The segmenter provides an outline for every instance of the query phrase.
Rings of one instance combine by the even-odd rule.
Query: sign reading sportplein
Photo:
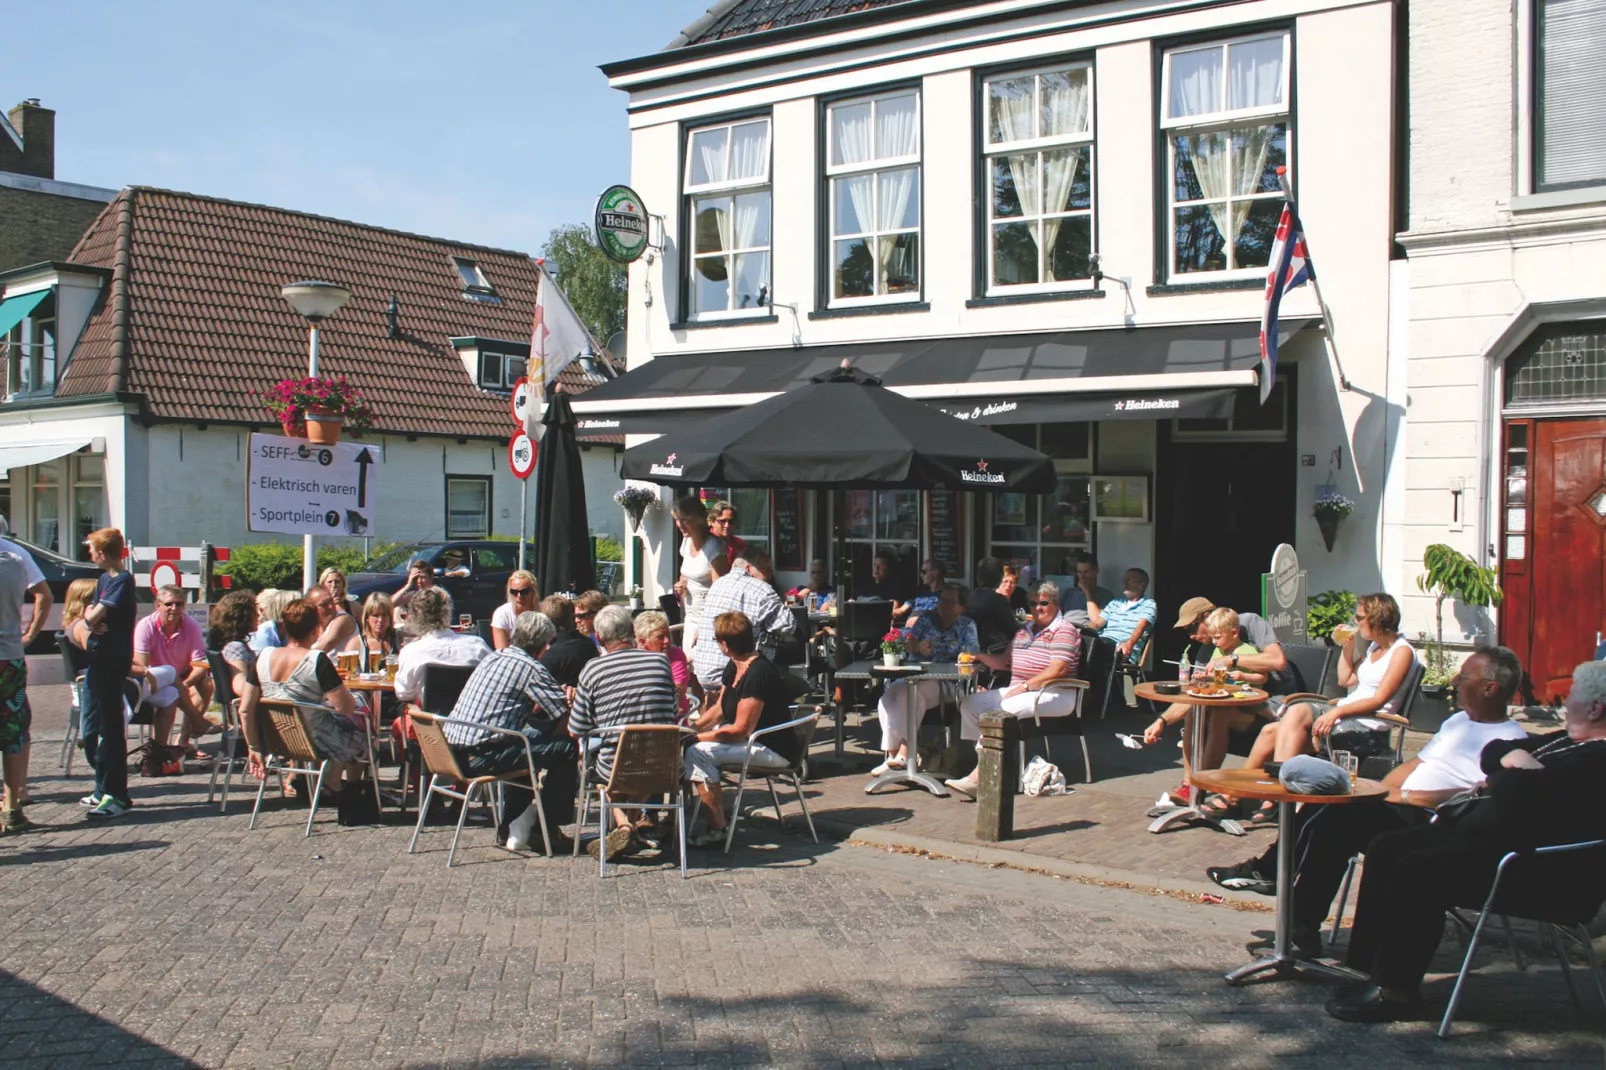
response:
[[[610,259],[623,263],[630,263],[641,257],[648,247],[649,217],[639,196],[628,186],[616,185],[605,190],[599,198],[595,209],[594,228],[599,246]]]
[[[293,534],[371,536],[380,452],[361,443],[311,444],[307,440],[254,432],[250,437],[247,489],[248,527],[250,531]]]

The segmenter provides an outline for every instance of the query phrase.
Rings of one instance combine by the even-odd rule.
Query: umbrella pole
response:
[[[526,570],[526,539],[528,518],[527,503],[527,495],[528,479],[521,479],[520,510],[520,523],[518,557],[518,570]]]

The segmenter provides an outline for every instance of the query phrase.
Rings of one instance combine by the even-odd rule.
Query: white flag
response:
[[[544,429],[540,421],[551,386],[561,371],[584,352],[588,346],[596,347],[589,331],[573,309],[557,282],[548,272],[543,261],[537,260],[540,272],[532,328],[531,359],[527,377],[533,394],[527,417],[527,433],[538,441]]]

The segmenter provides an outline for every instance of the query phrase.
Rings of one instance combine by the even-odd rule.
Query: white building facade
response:
[[[1410,258],[1396,267],[1396,284],[1408,300],[1408,431],[1399,488],[1398,584],[1412,591],[1426,545],[1446,542],[1499,572],[1506,600],[1493,614],[1458,610],[1445,626],[1449,639],[1496,638],[1514,649],[1528,667],[1535,701],[1549,702],[1565,694],[1574,664],[1592,657],[1606,622],[1606,142],[1606,2],[1584,0],[1416,0],[1410,10],[1409,228],[1398,237]],[[1416,595],[1409,617],[1422,626],[1432,619],[1429,599]]]
[[[1315,590],[1381,587],[1386,475],[1401,441],[1404,377],[1390,371],[1397,98],[1391,73],[1399,43],[1393,3],[1338,0],[1065,4],[1036,0],[851,12],[755,33],[719,36],[720,20],[742,14],[742,0],[720,5],[665,52],[603,68],[628,98],[633,154],[630,183],[662,224],[661,249],[630,270],[629,374],[575,405],[602,428],[649,432],[775,390],[846,358],[894,386],[978,419],[1055,457],[1060,490],[1042,498],[738,491],[742,533],[772,542],[785,578],[846,540],[832,567],[862,583],[872,549],[893,549],[912,587],[918,558],[938,554],[961,579],[988,553],[1030,565],[1039,576],[1067,575],[1078,552],[1095,552],[1108,587],[1131,565],[1150,570],[1163,615],[1194,594],[1258,611],[1260,577],[1277,542],[1295,544]],[[1328,340],[1309,286],[1285,300],[1279,382],[1267,406],[1258,405],[1255,365],[1269,250],[1281,206],[1277,168],[1287,167],[1335,327]],[[649,515],[641,550],[643,578],[666,588],[676,567],[667,515]],[[1325,487],[1357,502],[1329,552],[1311,507]],[[1340,390],[1331,355],[1335,346],[1353,390]]]

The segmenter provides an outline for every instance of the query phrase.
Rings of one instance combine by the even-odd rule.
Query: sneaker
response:
[[[722,847],[727,835],[726,830],[718,830],[708,829],[701,833],[689,836],[687,842],[689,847],[702,848]]]
[[[1273,897],[1276,893],[1276,880],[1267,877],[1260,872],[1254,860],[1250,860],[1231,867],[1210,867],[1205,871],[1212,881],[1225,888],[1236,891],[1249,891]]]
[[[92,791],[89,795],[82,797],[78,800],[80,806],[88,808],[92,808],[98,805],[102,797]]]
[[[906,759],[890,757],[871,770],[871,776],[880,776],[893,771],[904,771],[907,767]]]
[[[611,858],[629,854],[635,845],[635,836],[633,828],[626,826],[616,826],[607,833],[606,838],[607,855]],[[586,845],[587,853],[594,858],[599,857],[604,840],[594,839]]]
[[[945,786],[954,791],[975,799],[979,790],[979,779],[973,774],[961,779],[949,779],[944,781]]]
[[[99,820],[104,819],[111,819],[123,816],[132,810],[131,803],[126,803],[114,797],[108,795],[102,797],[99,802],[86,813],[86,818]]]
[[[1166,793],[1174,803],[1181,805],[1189,805],[1191,801],[1191,785],[1184,783]]]

